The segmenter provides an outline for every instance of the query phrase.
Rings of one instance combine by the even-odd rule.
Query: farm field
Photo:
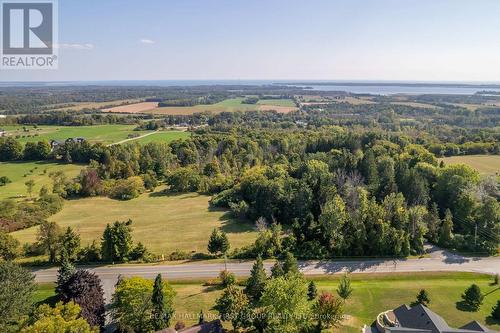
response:
[[[265,101],[272,101],[272,104],[242,104],[243,98],[231,98],[218,103],[210,105],[200,105],[184,107],[161,107],[145,112],[147,113],[181,115],[186,115],[203,112],[211,112],[215,113],[226,112],[247,111],[280,109],[284,110],[285,107],[288,113],[289,112],[296,109],[291,100],[262,100]],[[288,105],[292,102],[292,106]]]
[[[470,166],[475,169],[482,174],[496,175],[500,175],[500,155],[467,155],[465,156],[454,156],[450,157],[440,158],[439,161],[443,161],[446,165],[459,164],[466,164]]]
[[[35,184],[32,195],[37,196],[39,191],[44,184],[50,188],[52,181],[49,176],[50,173],[61,170],[70,178],[75,177],[78,175],[83,166],[72,164],[65,164],[42,162],[0,162],[0,176],[7,176],[12,182],[0,187],[0,200],[10,198],[14,198],[20,196],[26,196],[27,192],[25,184],[30,179],[34,180]]]
[[[6,126],[2,127],[6,130],[7,135],[17,138],[21,143],[32,142],[36,142],[41,140],[45,140],[49,141],[53,139],[58,140],[64,140],[68,138],[83,137],[88,141],[92,143],[101,142],[99,143],[107,144],[125,139],[132,134],[143,134],[149,131],[134,131],[135,125],[92,125],[90,126],[39,126],[35,128],[31,126],[24,126],[27,131],[24,130],[23,126]]]
[[[209,209],[208,201],[210,197],[194,193],[175,195],[164,195],[160,192],[142,194],[139,198],[126,201],[120,201],[102,197],[97,197],[66,201],[63,210],[50,217],[48,221],[55,221],[63,228],[70,226],[80,233],[83,244],[88,244],[95,240],[99,242],[106,224],[124,220],[133,219],[133,237],[135,242],[143,242],[153,253],[167,255],[176,250],[200,252],[207,252],[208,237],[213,229],[218,227],[227,233],[232,249],[252,243],[257,235],[251,224],[231,219],[226,211]],[[36,237],[37,226],[12,233],[21,243],[34,242]]]
[[[353,295],[347,302],[345,307],[346,319],[343,326],[339,327],[336,331],[343,332],[359,332],[364,324],[370,325],[380,312],[413,302],[418,292],[422,289],[426,289],[431,300],[430,308],[445,319],[451,327],[459,327],[473,320],[477,320],[492,329],[499,330],[500,324],[488,317],[494,304],[500,295],[500,289],[496,286],[489,285],[493,278],[489,276],[470,273],[414,273],[387,276],[359,274],[352,276]],[[202,286],[202,281],[172,281],[171,284],[177,293],[174,303],[177,318],[173,321],[181,320],[190,326],[197,323],[197,314],[202,310],[207,318],[217,314],[212,308],[217,297],[222,293],[218,288]],[[473,283],[478,284],[485,296],[483,304],[478,312],[465,312],[457,309],[457,304],[461,299],[461,293]],[[339,276],[314,279],[319,291],[327,291],[335,294],[338,284]],[[39,301],[54,294],[54,284],[40,284],[33,299]]]
[[[117,106],[124,104],[137,103],[142,101],[144,99],[125,99],[123,100],[119,100],[103,102],[78,102],[72,103],[56,104],[48,107],[49,110],[54,111],[68,111],[72,110],[75,111],[79,111],[85,109],[99,109]],[[72,104],[71,106],[67,106],[68,104]]]
[[[140,102],[142,103],[137,103],[118,106],[117,106],[110,108],[102,109],[103,112],[128,113],[140,113],[145,111],[149,111],[157,108],[159,103],[155,102]]]

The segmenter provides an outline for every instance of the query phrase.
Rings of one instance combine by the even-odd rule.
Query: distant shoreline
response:
[[[96,81],[0,81],[0,88],[9,87],[19,87],[42,86],[54,87],[61,86],[163,86],[167,87],[178,86],[194,86],[201,85],[205,86],[220,85],[253,85],[260,86],[264,85],[301,86],[348,86],[357,87],[361,86],[370,87],[412,87],[417,88],[428,87],[435,88],[439,87],[444,88],[464,88],[487,89],[500,89],[500,82],[496,83],[476,82],[478,83],[466,82],[422,82],[400,81],[351,81],[299,80],[295,81],[275,80],[98,80]]]

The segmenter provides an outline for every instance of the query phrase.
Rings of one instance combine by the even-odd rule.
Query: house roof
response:
[[[485,332],[492,333],[496,332],[485,327],[475,321],[472,322],[459,328],[453,328],[448,325],[444,319],[426,307],[420,304],[411,307],[403,305],[393,310],[393,311],[400,326],[387,328],[391,332],[414,332],[447,333],[470,333]]]
[[[477,331],[490,332],[492,331],[482,325],[478,322],[477,321],[473,321],[459,328],[461,329]]]

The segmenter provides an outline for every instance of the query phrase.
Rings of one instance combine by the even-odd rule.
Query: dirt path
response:
[[[135,137],[126,139],[113,143],[106,145],[109,146],[116,145],[124,143],[135,140],[143,138],[148,136],[151,135],[158,133],[159,132],[158,130],[153,132],[148,133]]]

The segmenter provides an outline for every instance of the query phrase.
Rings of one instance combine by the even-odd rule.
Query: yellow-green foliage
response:
[[[34,317],[34,322],[22,330],[21,333],[95,333],[99,332],[99,328],[91,328],[85,319],[80,316],[81,312],[80,306],[72,302],[65,303],[59,301],[54,308],[47,304],[43,304],[38,308]]]

